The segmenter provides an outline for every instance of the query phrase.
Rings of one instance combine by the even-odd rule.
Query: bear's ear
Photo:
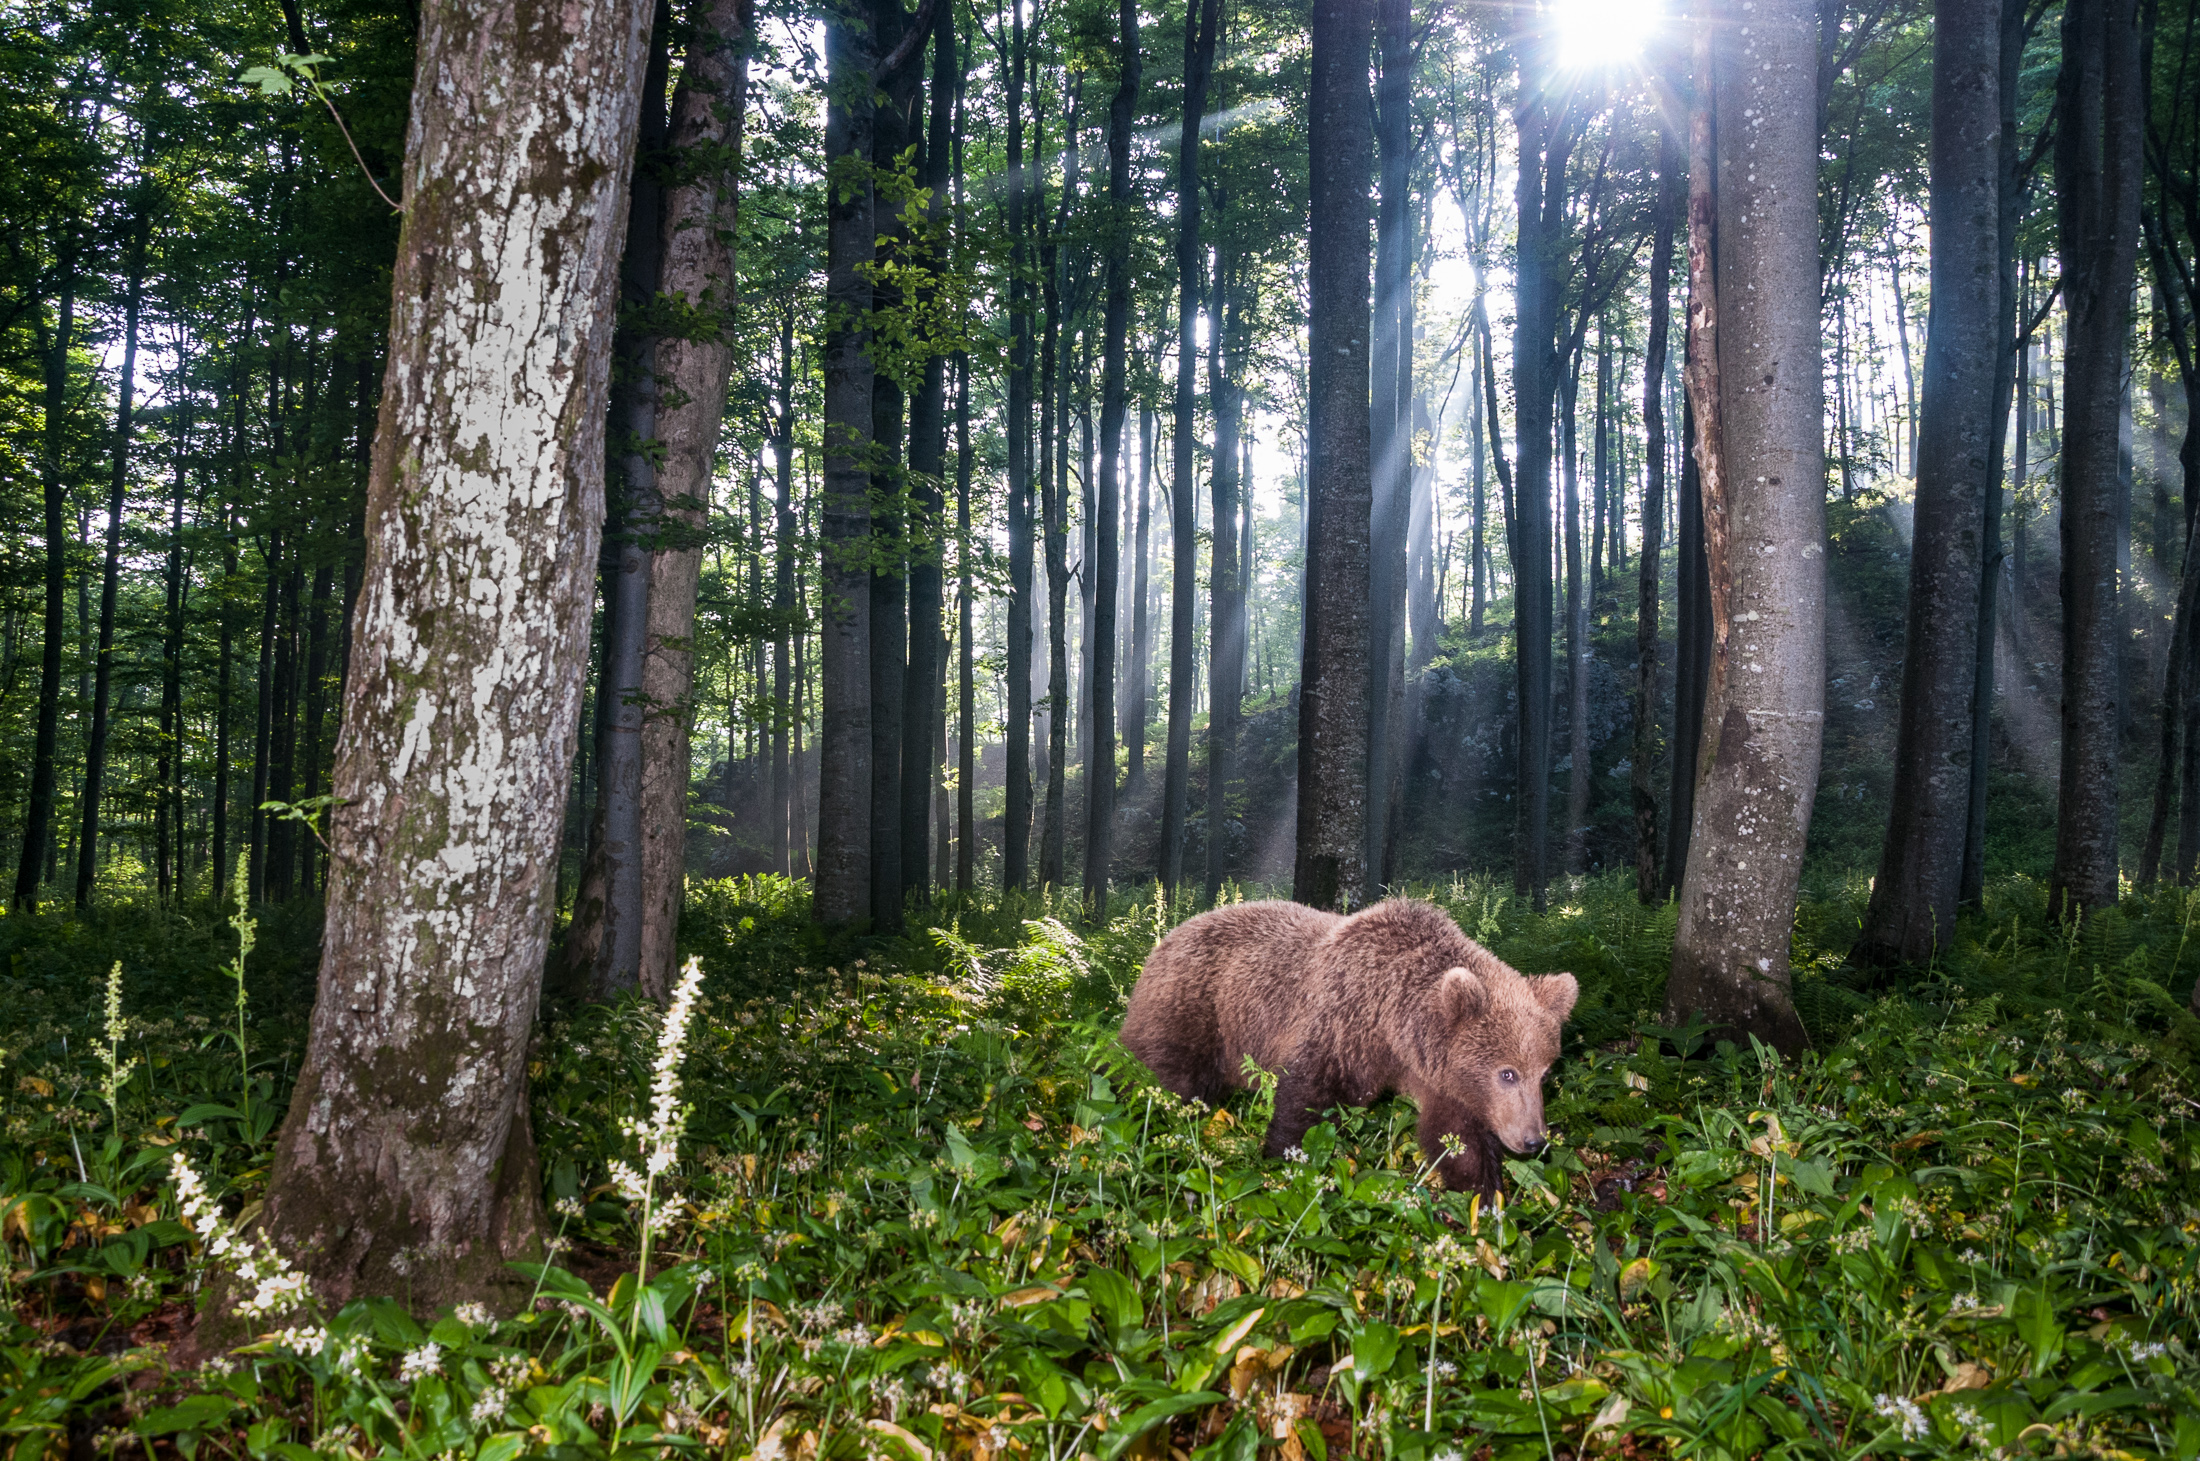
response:
[[[1569,972],[1529,979],[1528,983],[1537,1001],[1560,1024],[1568,1017],[1578,998],[1579,988],[1576,978]]]
[[[1444,1011],[1454,1023],[1480,1016],[1486,1002],[1486,988],[1479,977],[1465,967],[1452,967],[1442,975],[1439,984],[1439,1001]]]

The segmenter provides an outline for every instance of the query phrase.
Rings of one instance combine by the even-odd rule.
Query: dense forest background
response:
[[[397,218],[386,204],[406,116],[414,27],[408,9],[344,3],[318,9],[11,6],[6,36],[5,526],[0,541],[0,823],[21,906],[145,899],[205,905],[242,864],[253,901],[311,900],[325,855],[304,824],[264,809],[326,796],[347,666]],[[1128,404],[1115,532],[1116,881],[1163,874],[1165,836],[1194,883],[1289,881],[1307,494],[1305,42],[1300,11],[1244,2],[1220,6],[1200,131],[1191,412],[1178,403],[1176,225],[1186,15],[1146,16],[1126,209],[1110,204],[1105,133],[1120,60],[1106,8],[1068,3],[1035,11],[1017,62],[1003,16],[956,10],[947,71],[908,84],[949,88],[945,132],[878,142],[883,197],[919,210],[946,247],[881,256],[880,379],[945,395],[947,460],[907,447],[873,477],[904,503],[908,612],[933,614],[940,647],[909,651],[904,716],[931,725],[898,876],[906,890],[1002,882],[1011,717],[1029,714],[1029,881],[1072,882],[1082,865],[1092,733],[1103,252],[1116,228],[1129,234]],[[1516,74],[1503,29],[1471,10],[1439,8],[1411,20],[1398,212],[1380,246],[1401,252],[1411,376],[1398,379],[1411,458],[1401,588],[1390,595],[1403,672],[1379,862],[1393,882],[1508,868],[1517,850],[1513,557],[1496,454],[1517,458],[1505,346],[1512,316]],[[757,14],[741,153],[736,286],[721,319],[735,356],[721,451],[694,536],[703,553],[691,698],[649,712],[690,718],[687,867],[696,875],[810,871],[818,809],[824,54],[814,18],[768,7]],[[1681,349],[1663,350],[1664,440],[1647,442],[1643,408],[1664,70],[1686,69],[1673,38],[1618,14],[1567,32],[1559,63],[1585,93],[1553,247],[1564,288],[1551,543],[1562,610],[1551,724],[1550,874],[1622,868],[1670,835],[1638,826],[1638,779],[1670,823],[1677,553],[1638,571],[1646,533],[1670,546],[1682,531]],[[1827,12],[1821,196],[1828,576],[1825,749],[1809,843],[1810,877],[1831,884],[1872,871],[1891,789],[1926,322],[1929,18],[1918,6],[1865,4]],[[2002,457],[1985,872],[2045,875],[2051,854],[2061,682],[2058,455],[2064,336],[2052,215],[2057,24],[2028,13],[2017,97],[2022,345]],[[2194,155],[2191,17],[2150,7],[2145,261],[2134,287],[2117,507],[2118,725],[2123,865],[2142,865],[2186,542]],[[1010,705],[1010,407],[1025,412],[1039,512],[1027,712]],[[599,775],[585,735],[568,814],[564,903],[579,884]],[[44,697],[57,782],[34,861],[23,861]],[[1637,677],[1641,596],[1659,597],[1656,674]],[[1244,639],[1226,676],[1212,673],[1217,605]],[[1031,327],[1030,396],[1012,404],[1017,320]],[[1668,486],[1646,496],[1653,450]]]

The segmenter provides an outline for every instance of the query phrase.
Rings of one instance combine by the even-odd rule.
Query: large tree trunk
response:
[[[1818,20],[1811,0],[1758,0],[1744,41],[1737,26],[1719,31],[1713,116],[1718,153],[1715,294],[1691,295],[1692,349],[1717,349],[1717,420],[1702,405],[1704,498],[1712,599],[1713,648],[1702,768],[1666,1003],[1668,1026],[1699,1018],[1719,1029],[1752,1034],[1789,1053],[1808,1043],[1790,996],[1789,954],[1795,901],[1823,743],[1824,497],[1814,61]],[[1692,287],[1701,276],[1699,250],[1709,245],[1692,168],[1690,256]]]
[[[1097,554],[1089,580],[1093,586],[1090,681],[1093,690],[1087,782],[1088,812],[1084,889],[1087,912],[1096,920],[1106,918],[1116,795],[1115,773],[1117,598],[1123,455],[1128,398],[1128,332],[1131,301],[1130,248],[1132,226],[1131,149],[1142,72],[1136,0],[1119,0],[1119,80],[1108,111],[1109,223],[1106,246],[1099,487],[1095,511]]]
[[[48,328],[41,305],[35,318],[43,370],[43,432],[40,467],[44,517],[44,589],[40,681],[27,810],[12,905],[17,912],[35,912],[53,835],[58,722],[62,693],[62,652],[66,622],[67,547],[67,407],[71,353],[75,347],[76,247],[73,231],[64,239],[59,268],[61,279],[55,326]]]
[[[2102,0],[2097,4],[2068,6],[2064,12],[2055,141],[2058,237],[2066,318],[2064,439],[2061,459],[2063,648],[2062,748],[2056,850],[2049,891],[2050,916],[2067,920],[2114,905],[2118,897],[2120,616],[2117,591],[2121,509],[2120,436],[2131,292],[2140,222],[2143,96],[2136,0]]]
[[[1684,399],[1679,480],[1675,496],[1675,567],[1676,579],[1674,724],[1668,742],[1670,750],[1664,865],[1659,884],[1660,898],[1677,893],[1686,866],[1694,825],[1694,813],[1712,649],[1710,591],[1697,446],[1698,432],[1692,401]]]
[[[1312,175],[1309,257],[1309,514],[1299,732],[1297,844],[1292,897],[1324,910],[1355,907],[1366,900],[1367,763],[1371,669],[1368,661],[1371,481],[1369,184],[1373,163],[1372,119],[1368,83],[1374,0],[1324,0],[1312,10],[1309,134]]]
[[[958,598],[958,695],[955,880],[956,892],[967,895],[975,890],[977,738],[974,630],[974,586],[970,495],[972,463],[968,356],[959,352],[955,360],[957,457],[956,470]],[[957,152],[958,203],[960,194],[960,145]]]
[[[425,4],[405,163],[407,210],[394,276],[390,347],[369,492],[366,557],[337,763],[324,955],[307,1053],[277,1145],[261,1224],[272,1242],[310,1272],[327,1309],[362,1295],[402,1293],[420,1312],[510,1287],[507,1260],[539,1251],[543,1211],[527,1108],[527,1060],[552,909],[560,818],[578,727],[602,506],[603,436],[617,272],[650,21],[646,3],[574,8]]]
[[[1207,850],[1204,902],[1214,904],[1226,874],[1229,819],[1228,792],[1237,775],[1236,752],[1241,706],[1243,647],[1238,635],[1237,603],[1241,597],[1242,569],[1239,540],[1239,461],[1240,398],[1230,372],[1229,352],[1235,348],[1240,309],[1230,293],[1229,246],[1217,247],[1213,301],[1210,314],[1209,393],[1215,420],[1215,445],[1210,467],[1211,527],[1209,626],[1209,720],[1206,800]],[[1217,189],[1217,233],[1222,235],[1227,196]]]
[[[1151,482],[1154,452],[1155,415],[1150,406],[1142,401],[1139,416],[1139,486],[1133,541],[1132,614],[1123,721],[1128,764],[1124,795],[1128,799],[1144,788],[1152,652],[1150,604],[1151,532]]]
[[[96,876],[101,804],[110,728],[114,639],[122,524],[134,425],[135,369],[147,242],[150,226],[149,204],[138,203],[132,225],[124,313],[124,345],[120,371],[105,534],[92,712],[87,743],[85,774],[80,795],[82,817],[74,903],[80,910],[89,904]]]
[[[1170,496],[1172,563],[1169,687],[1158,873],[1166,895],[1173,899],[1182,878],[1189,789],[1189,757],[1194,694],[1194,616],[1197,587],[1196,499],[1194,495],[1197,348],[1195,331],[1200,298],[1205,289],[1200,251],[1199,138],[1219,26],[1220,0],[1186,0],[1184,83],[1176,192],[1177,364],[1174,394]]]
[[[1664,896],[1659,876],[1658,809],[1652,774],[1658,742],[1660,562],[1664,518],[1667,447],[1664,395],[1670,328],[1670,290],[1676,217],[1685,197],[1680,153],[1670,126],[1661,129],[1649,285],[1648,336],[1644,360],[1642,413],[1645,436],[1645,488],[1642,509],[1642,538],[1638,559],[1637,660],[1630,792],[1636,832],[1636,875],[1638,899],[1646,905],[1655,904]]]
[[[1369,657],[1372,677],[1369,707],[1365,868],[1372,883],[1386,881],[1392,792],[1401,752],[1395,719],[1401,707],[1404,675],[1407,544],[1412,494],[1412,373],[1409,166],[1412,150],[1412,0],[1375,0],[1375,31],[1379,65],[1375,135],[1379,172],[1379,196],[1376,212],[1370,387],[1372,456]]]
[[[1005,792],[1002,888],[1022,888],[1028,880],[1032,792],[1031,774],[1033,590],[1030,420],[1033,402],[1029,267],[1029,204],[1026,197],[1022,108],[1027,45],[1022,6],[1011,6],[1011,61],[1008,78],[1007,207],[1011,273],[1008,287],[1011,339],[1007,387],[1007,525],[1010,592],[1007,606]]]
[[[1920,964],[1952,944],[1968,823],[1983,510],[1992,464],[1994,384],[1998,358],[2006,348],[1999,324],[1999,0],[1937,0],[1935,9],[1930,174],[1931,253],[1924,379],[1917,434],[1915,523],[1894,782],[1880,864],[1854,958],[1871,965]]]
[[[1435,430],[1425,394],[1416,392],[1412,407],[1414,438],[1431,443],[1427,460],[1414,464],[1407,534],[1407,616],[1410,638],[1408,673],[1416,676],[1433,659],[1441,633],[1436,599],[1434,538],[1436,458]],[[1478,401],[1478,358],[1470,349],[1467,380],[1469,403]],[[1470,405],[1470,441],[1479,421],[1479,411]]]
[[[1997,85],[2000,126],[1997,147],[1997,333],[2001,344],[1996,353],[1989,432],[1991,461],[1981,511],[1983,528],[1978,590],[1978,627],[1974,647],[1971,741],[1968,775],[1965,848],[1958,897],[1963,906],[1978,908],[1983,902],[1985,822],[2003,559],[2001,536],[2004,435],[2015,393],[2018,359],[2023,347],[2015,345],[2019,290],[2016,235],[2025,205],[2020,166],[2017,101],[2028,29],[2024,5],[2004,1],[1999,19]],[[2017,411],[2017,489],[2023,482],[2027,412]]]
[[[824,354],[824,437],[820,641],[820,772],[813,900],[817,916],[829,926],[847,927],[872,914],[871,866],[870,481],[867,463],[871,439],[873,375],[866,336],[872,296],[870,269],[876,251],[871,167],[876,46],[866,0],[836,0],[828,13],[827,41],[829,72],[826,149],[832,182],[828,202],[827,331]]]
[[[795,822],[795,783],[800,774],[799,764],[789,758],[796,695],[791,650],[805,632],[796,621],[799,610],[795,587],[795,556],[799,538],[792,466],[794,440],[794,300],[784,297],[779,322],[779,399],[773,439],[775,478],[775,541],[772,763],[769,834],[777,870],[794,876],[793,848],[801,836]]]
[[[171,442],[173,478],[167,551],[163,572],[164,594],[159,741],[156,769],[156,877],[158,896],[164,907],[181,901],[184,871],[184,840],[181,666],[183,652],[186,561],[183,539],[184,509],[188,491],[187,467],[193,424],[194,397],[186,393],[178,403]],[[190,358],[179,350],[178,372],[189,369]]]
[[[1592,753],[1589,720],[1589,632],[1591,587],[1586,575],[1581,542],[1582,510],[1578,477],[1578,400],[1581,360],[1578,353],[1569,365],[1561,396],[1560,434],[1562,458],[1560,466],[1563,556],[1565,588],[1569,773],[1565,805],[1564,866],[1569,875],[1584,869],[1591,793]]]
[[[1514,588],[1517,736],[1515,893],[1545,907],[1551,754],[1551,650],[1553,612],[1551,490],[1553,404],[1558,363],[1554,342],[1563,279],[1555,268],[1566,223],[1566,172],[1574,134],[1573,118],[1549,78],[1554,63],[1547,35],[1523,36],[1516,124],[1520,147],[1516,189],[1519,240],[1515,286],[1514,386],[1517,472],[1508,524]]]
[[[651,544],[660,528],[658,469],[659,344],[651,316],[660,287],[671,14],[669,0],[657,0],[642,97],[620,281],[620,308],[610,392],[608,507],[600,565],[603,607],[594,746],[596,793],[584,865],[562,953],[564,990],[598,1000],[610,1000],[638,986],[643,918],[643,671],[650,610]]]
[[[677,183],[664,195],[659,290],[691,311],[691,329],[660,341],[656,357],[667,398],[657,425],[664,452],[657,482],[662,514],[659,540],[650,551],[647,628],[642,669],[641,859],[642,899],[638,973],[641,991],[658,1002],[669,999],[676,973],[676,943],[684,891],[696,614],[704,531],[732,360],[726,329],[736,294],[733,253],[752,0],[710,0],[696,17],[671,107],[669,144]]]

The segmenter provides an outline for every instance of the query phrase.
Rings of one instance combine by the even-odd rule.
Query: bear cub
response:
[[[1579,994],[1572,974],[1525,977],[1470,939],[1437,906],[1391,899],[1346,917],[1281,900],[1213,909],[1173,930],[1150,954],[1131,996],[1120,1038],[1164,1086],[1180,1096],[1218,1105],[1228,1089],[1245,1087],[1245,1057],[1279,1077],[1265,1150],[1271,1157],[1285,1154],[1333,1105],[1368,1106],[1389,1092],[1409,1093],[1420,1106],[1419,1143],[1449,1189],[1496,1195],[1503,1149],[1530,1155],[1546,1145],[1541,1082],[1560,1050],[1560,1031]],[[1454,1136],[1464,1149],[1445,1155],[1444,1138]]]

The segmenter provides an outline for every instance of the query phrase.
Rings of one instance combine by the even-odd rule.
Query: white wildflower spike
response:
[[[112,966],[106,982],[104,1041],[98,1048],[106,1069],[102,1087],[103,1097],[119,1127],[119,1093],[139,1063],[134,1058],[127,1061],[121,1059],[121,1047],[128,1034],[128,1022],[123,1012],[122,989],[122,964],[117,960]]]
[[[407,1384],[412,1384],[439,1370],[443,1349],[431,1340],[407,1352],[400,1361],[398,1372],[399,1382]]]
[[[179,1151],[171,1160],[179,1207],[189,1227],[202,1238],[207,1254],[220,1266],[253,1288],[251,1293],[237,1303],[238,1312],[253,1318],[288,1312],[310,1304],[313,1297],[308,1279],[270,1249],[254,1246],[238,1235],[222,1214],[197,1173]]]
[[[1897,1396],[1883,1393],[1876,1397],[1874,1403],[1874,1413],[1896,1425],[1904,1441],[1922,1441],[1929,1433],[1929,1424],[1921,1409],[1914,1400],[1904,1396]]]

